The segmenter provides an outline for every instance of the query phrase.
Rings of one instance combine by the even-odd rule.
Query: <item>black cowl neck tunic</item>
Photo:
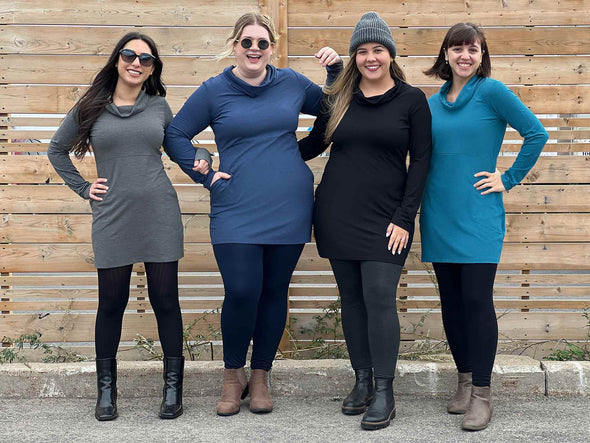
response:
[[[403,265],[409,251],[414,231],[414,221],[421,199],[428,168],[431,151],[431,116],[425,95],[420,90],[400,81],[396,81],[396,85],[381,96],[365,97],[359,89],[354,95],[350,105],[335,132],[329,158],[320,184],[317,189],[314,210],[314,232],[320,256],[331,259],[384,261]],[[305,160],[315,157],[326,148],[323,139],[329,115],[323,105],[323,111],[317,119],[309,136],[300,141],[300,151]],[[387,248],[389,239],[385,236],[389,223],[393,223],[410,232],[410,242],[401,255],[391,253]],[[409,169],[405,164],[409,152],[410,158]]]

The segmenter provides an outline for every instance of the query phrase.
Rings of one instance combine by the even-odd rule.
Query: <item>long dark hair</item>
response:
[[[156,58],[153,72],[144,83],[142,87],[148,95],[166,96],[166,89],[161,79],[163,65],[158,53],[157,47],[154,41],[147,35],[135,32],[131,32],[122,37],[115,46],[106,64],[99,72],[88,89],[74,106],[75,112],[74,116],[78,126],[78,133],[71,150],[78,159],[82,159],[86,153],[90,151],[89,137],[93,125],[111,100],[118,81],[118,74],[117,65],[119,57],[119,52],[130,40],[142,40],[149,46],[152,54]]]
[[[482,52],[482,60],[479,68],[477,74],[482,77],[489,77],[491,73],[491,62],[488,47],[483,29],[479,26],[468,22],[463,23],[458,23],[452,26],[448,31],[443,41],[437,58],[432,67],[424,71],[425,75],[436,77],[446,81],[452,79],[452,71],[445,59],[445,51],[454,46],[460,46],[464,44],[472,44],[479,40]]]

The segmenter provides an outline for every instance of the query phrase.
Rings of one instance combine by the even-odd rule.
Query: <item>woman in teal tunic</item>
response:
[[[490,78],[491,62],[483,30],[471,23],[458,23],[448,31],[434,65],[424,73],[447,81],[439,92],[428,99],[432,115],[432,157],[421,209],[422,261],[433,263],[439,286],[444,329],[458,370],[458,390],[447,406],[448,413],[465,414],[461,427],[468,430],[479,430],[487,427],[493,411],[490,389],[490,381],[497,344],[498,331],[493,302],[493,285],[505,233],[505,214],[502,195],[520,182],[535,164],[548,137],[547,133],[533,113],[502,83]],[[517,130],[525,140],[512,167],[501,173],[495,167],[507,124]]]

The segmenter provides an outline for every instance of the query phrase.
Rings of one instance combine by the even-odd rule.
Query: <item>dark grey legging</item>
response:
[[[355,370],[373,368],[375,377],[393,378],[400,344],[400,327],[396,304],[396,292],[403,266],[387,262],[330,260],[340,293],[343,330],[352,366]]]

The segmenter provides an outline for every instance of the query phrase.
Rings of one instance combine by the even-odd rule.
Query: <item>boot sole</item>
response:
[[[170,415],[166,414],[161,414],[158,416],[162,419],[174,419],[182,415],[183,414],[183,410],[182,407],[179,411],[174,414]]]
[[[240,412],[239,408],[237,411],[227,412],[221,412],[217,411],[217,415],[220,416],[230,416],[238,414]]]
[[[257,414],[263,414],[272,412],[273,410],[272,408],[268,409],[269,408],[259,408],[255,409],[250,409],[251,412]]]
[[[448,410],[446,411],[450,414],[457,415],[465,414],[466,412],[466,410]]]
[[[361,428],[365,430],[377,430],[382,429],[388,427],[392,419],[395,418],[396,414],[396,409],[394,408],[390,414],[388,419],[384,421],[380,422],[366,422],[362,421],[361,424]]]
[[[359,415],[363,413],[367,410],[367,405],[360,407],[341,407],[341,410],[343,414],[348,415]]]
[[[111,416],[99,416],[95,414],[95,418],[99,421],[110,421],[114,420],[118,418],[118,414],[115,414]]]

